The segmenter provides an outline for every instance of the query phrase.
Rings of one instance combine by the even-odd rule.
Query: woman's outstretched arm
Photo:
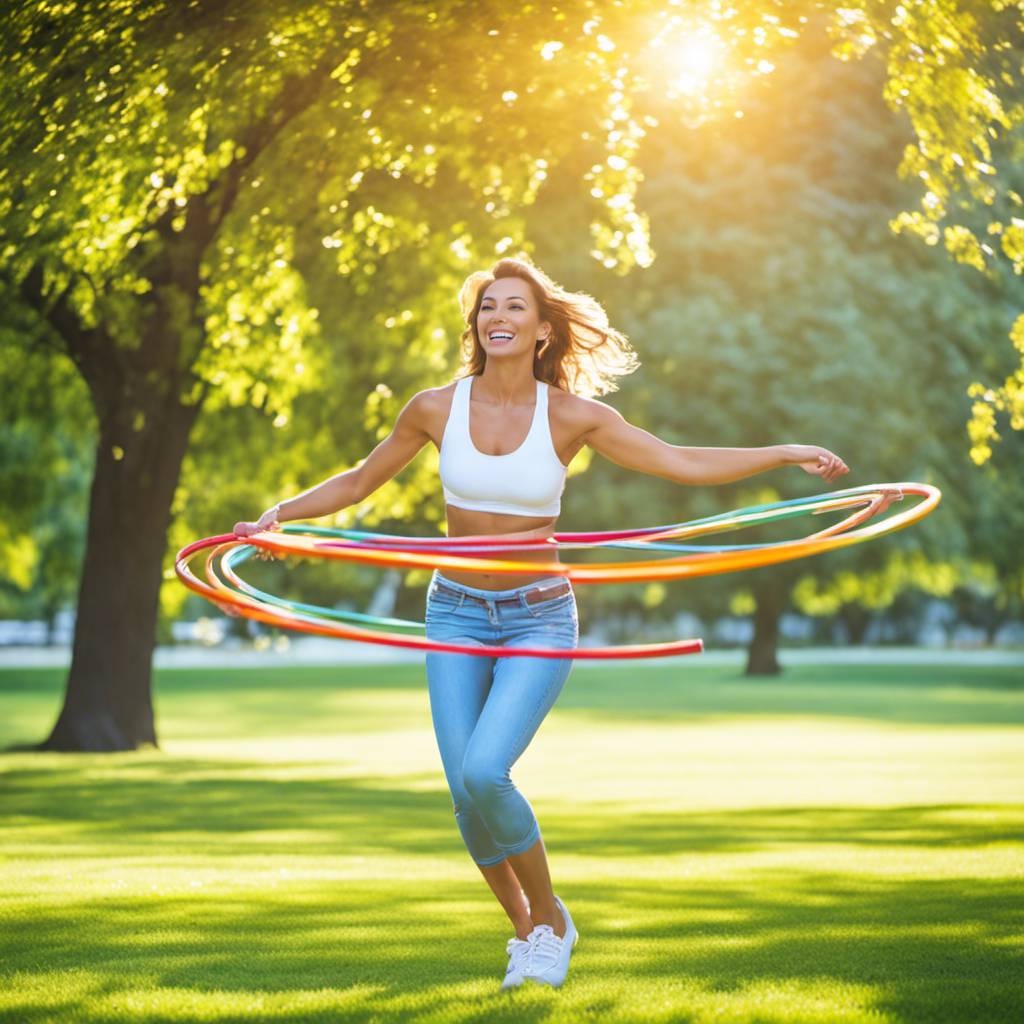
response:
[[[829,450],[815,445],[783,444],[754,448],[683,447],[670,444],[625,420],[617,410],[600,402],[587,399],[585,409],[591,425],[584,435],[586,444],[616,464],[684,484],[711,485],[731,482],[786,465],[798,465],[809,473],[820,476],[828,482],[849,471],[844,461]]]
[[[333,513],[363,500],[399,473],[419,452],[431,438],[422,424],[422,404],[425,400],[424,393],[420,392],[413,396],[400,412],[390,433],[355,467],[336,475],[319,485],[295,497],[280,503],[281,521],[314,518]]]
[[[233,532],[240,536],[247,536],[268,528],[270,524],[300,519],[312,519],[328,515],[360,502],[393,477],[410,462],[431,438],[424,426],[424,402],[428,400],[424,391],[413,396],[399,414],[391,433],[375,447],[371,453],[355,467],[335,475],[296,496],[280,502],[266,511],[256,523],[243,522],[236,524]]]

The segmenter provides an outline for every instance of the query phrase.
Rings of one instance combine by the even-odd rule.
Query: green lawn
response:
[[[704,665],[696,658],[610,667],[576,665],[559,703],[512,774],[539,814],[555,881],[581,932],[565,988],[498,993],[510,927],[461,844],[433,740],[422,670],[418,666],[157,672],[156,697],[161,751],[121,755],[0,754],[0,1021],[435,1021],[1010,1022],[1024,1020],[1024,674],[1019,668],[796,666],[776,680],[747,681],[734,668]],[[0,671],[0,747],[43,737],[60,707],[61,670]]]

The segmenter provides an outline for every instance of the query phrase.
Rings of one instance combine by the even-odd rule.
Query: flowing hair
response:
[[[619,389],[614,379],[633,372],[641,365],[627,337],[610,326],[606,312],[597,300],[585,293],[568,291],[554,282],[538,267],[524,258],[502,258],[488,271],[477,271],[467,277],[459,292],[460,306],[467,325],[460,338],[463,377],[483,373],[486,357],[477,332],[477,318],[486,288],[497,279],[512,277],[527,280],[539,308],[539,319],[553,325],[549,338],[537,342],[534,360],[534,377],[573,394],[591,398]]]

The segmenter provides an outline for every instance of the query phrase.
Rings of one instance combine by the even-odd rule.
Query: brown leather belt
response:
[[[566,580],[560,583],[525,591],[524,596],[526,603],[531,605],[547,601],[571,592],[572,588]],[[466,600],[472,600],[484,605],[489,604],[489,600],[446,585],[439,579],[435,579],[434,586],[456,596],[462,595]],[[519,606],[519,598],[500,598],[493,601],[495,605],[506,605]]]

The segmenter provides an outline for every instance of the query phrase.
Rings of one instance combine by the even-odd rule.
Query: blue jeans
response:
[[[541,835],[532,807],[510,779],[510,768],[519,758],[555,702],[573,666],[573,659],[529,656],[502,657],[428,651],[425,658],[432,720],[458,826],[471,857],[482,867],[499,863],[509,854],[525,853]],[[428,591],[425,620],[428,639],[461,644],[576,648],[578,641],[578,619],[574,592],[528,604],[525,592],[562,581],[563,577],[551,577],[517,588],[496,591],[475,588],[444,578],[435,570]],[[501,599],[514,599],[514,604],[495,604]],[[485,598],[486,605],[471,598]]]

